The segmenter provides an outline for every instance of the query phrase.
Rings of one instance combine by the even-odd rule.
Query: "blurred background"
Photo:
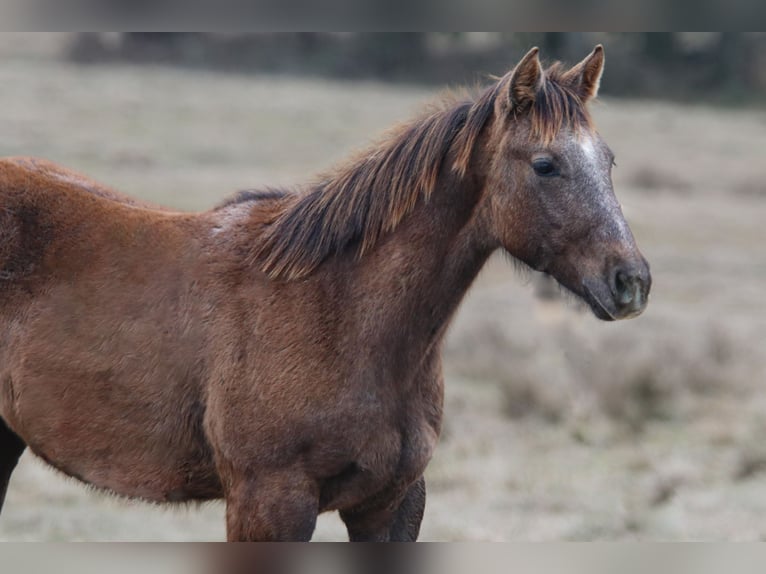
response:
[[[59,162],[135,196],[182,209],[205,210],[240,188],[301,183],[376,137],[384,129],[415,114],[446,86],[482,83],[507,71],[530,46],[540,45],[543,58],[578,62],[599,42],[605,45],[607,62],[600,100],[591,106],[598,128],[617,156],[614,186],[639,245],[653,268],[652,302],[641,318],[616,324],[601,323],[536,273],[519,273],[502,255],[491,260],[468,295],[451,328],[444,354],[447,381],[444,434],[427,474],[429,496],[421,538],[429,540],[766,539],[766,314],[763,301],[766,285],[766,34],[670,33],[163,34],[66,34],[0,34],[0,155],[36,155]],[[12,480],[0,525],[0,540],[223,540],[223,503],[169,509],[122,500],[88,490],[26,454]],[[322,515],[315,539],[342,540],[346,535],[336,515]]]

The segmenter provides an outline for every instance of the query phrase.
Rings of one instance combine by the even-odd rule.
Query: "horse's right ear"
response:
[[[604,47],[599,43],[587,57],[564,74],[563,81],[570,84],[573,87],[584,102],[596,97],[599,89],[600,82],[604,67]]]
[[[525,55],[514,69],[506,76],[498,98],[500,105],[510,110],[522,110],[533,103],[543,80],[543,70],[539,58],[539,48],[534,47]]]

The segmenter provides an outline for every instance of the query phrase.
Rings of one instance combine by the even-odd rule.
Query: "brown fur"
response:
[[[569,135],[588,128],[587,113],[554,67],[549,78],[510,74],[473,101],[452,103],[417,120],[299,194],[273,190],[243,192],[210,211],[197,214],[178,213],[137,202],[80,175],[40,160],[19,158],[0,161],[0,502],[17,459],[26,446],[53,466],[89,484],[127,496],[169,502],[226,497],[229,540],[309,540],[319,511],[339,510],[353,540],[416,540],[426,500],[423,472],[440,435],[443,391],[439,348],[450,319],[487,257],[500,246],[528,264],[546,270],[590,303],[599,316],[612,319],[638,314],[646,303],[648,272],[608,186],[608,148],[596,138],[587,157]],[[526,77],[538,87],[525,111],[498,101],[508,83]],[[551,155],[570,178],[536,177],[531,166],[543,154]],[[523,64],[540,66],[535,54]]]

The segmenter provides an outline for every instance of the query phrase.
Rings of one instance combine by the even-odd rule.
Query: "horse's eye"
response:
[[[539,176],[546,177],[550,177],[554,176],[559,175],[557,168],[551,160],[546,158],[540,158],[532,161],[532,166],[535,172]]]

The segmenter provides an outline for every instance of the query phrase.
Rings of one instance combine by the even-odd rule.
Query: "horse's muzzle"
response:
[[[606,280],[585,279],[583,283],[584,297],[597,317],[604,320],[615,320],[631,318],[641,314],[646,307],[651,286],[651,276],[647,262],[642,258],[634,262],[622,262],[612,267],[606,274]]]
[[[619,314],[618,318],[626,318],[639,314],[645,309],[651,284],[651,277],[647,263],[642,259],[638,265],[624,266],[618,266],[612,270],[609,283],[611,293],[615,302],[616,307]]]

